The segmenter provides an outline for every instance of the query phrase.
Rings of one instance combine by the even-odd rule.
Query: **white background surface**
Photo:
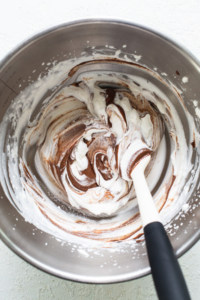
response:
[[[71,1],[63,0],[49,1],[51,0],[36,0],[32,1],[20,0],[16,1],[12,0],[1,1],[0,33],[0,60],[12,49],[17,45],[34,34],[50,27],[61,23],[84,18],[111,18],[124,20],[147,26],[170,37],[190,50],[200,60],[200,2],[197,0],[169,0],[165,1],[153,0],[130,0],[119,1],[117,0],[85,0],[81,1],[75,0]],[[97,300],[103,299],[110,300],[127,300],[132,299],[136,300],[157,299],[154,290],[152,280],[150,276],[134,281],[113,285],[89,285],[65,281],[46,274],[29,265],[15,255],[0,241],[0,300],[35,300],[39,299],[44,300],[63,299],[82,300],[86,299]],[[200,300],[200,241],[191,250],[180,259],[180,262],[190,290],[193,300]]]

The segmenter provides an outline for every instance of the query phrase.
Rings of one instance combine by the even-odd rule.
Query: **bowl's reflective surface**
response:
[[[143,28],[130,24],[112,21],[85,21],[65,25],[51,30],[33,38],[19,48],[2,62],[0,69],[0,99],[1,103],[0,120],[12,100],[23,88],[29,84],[30,74],[32,81],[36,79],[40,73],[46,74],[48,66],[44,63],[55,60],[60,61],[68,58],[81,56],[82,52],[88,47],[88,40],[90,45],[101,49],[107,45],[111,45],[120,50],[123,45],[127,45],[126,52],[143,55],[141,63],[151,68],[157,67],[159,73],[164,72],[168,74],[168,79],[178,86],[181,84],[181,77],[175,73],[187,75],[190,79],[183,98],[192,114],[194,108],[190,106],[189,99],[195,99],[200,92],[199,77],[200,66],[189,54],[169,40],[155,33]],[[138,243],[138,253],[133,260],[131,248],[125,254],[118,252],[111,253],[105,249],[101,251],[101,255],[86,256],[77,251],[72,252],[72,247],[68,244],[62,245],[49,235],[36,229],[22,218],[6,198],[1,188],[0,231],[2,240],[18,254],[34,265],[48,272],[61,277],[77,281],[102,283],[122,281],[137,278],[150,272],[144,246]],[[184,223],[171,238],[172,243],[178,256],[190,248],[194,242],[198,240],[200,233],[200,208],[197,204],[195,209],[187,213],[184,219]],[[194,202],[197,196],[193,195],[189,202]],[[174,221],[178,226],[181,221]],[[196,190],[195,194],[200,192]]]

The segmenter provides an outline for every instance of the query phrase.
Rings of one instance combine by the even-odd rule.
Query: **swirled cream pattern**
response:
[[[16,177],[20,178],[17,184],[13,184],[9,196],[28,221],[33,223],[38,227],[63,239],[68,238],[68,234],[85,238],[104,241],[118,241],[136,238],[141,235],[141,225],[132,181],[130,177],[130,173],[135,164],[146,154],[152,154],[152,161],[147,169],[147,175],[152,173],[165,129],[169,133],[172,155],[171,167],[165,177],[165,182],[155,194],[155,201],[159,211],[163,209],[167,200],[171,201],[180,194],[186,178],[182,171],[190,169],[190,160],[181,162],[186,153],[191,157],[179,118],[174,119],[176,112],[167,99],[160,96],[154,91],[149,90],[136,80],[134,76],[102,71],[83,73],[73,82],[68,83],[68,78],[72,78],[70,74],[78,71],[81,65],[77,67],[74,62],[73,68],[68,68],[54,85],[60,85],[41,103],[42,85],[29,87],[29,96],[23,93],[10,110],[7,115],[13,122],[13,141],[8,141],[9,147],[8,167],[10,174],[12,167]],[[15,104],[15,120],[10,117]],[[48,76],[42,81],[48,86]],[[177,173],[177,168],[182,168],[181,174]],[[10,179],[13,183],[14,176],[10,175]],[[16,110],[17,104],[20,110]],[[17,192],[21,198],[17,197]]]
[[[129,200],[133,198],[133,185],[130,178],[130,172],[139,158],[157,149],[161,138],[162,124],[161,118],[151,105],[142,95],[134,96],[130,89],[125,88],[125,82],[121,81],[116,87],[112,87],[113,81],[97,82],[94,74],[91,79],[87,79],[64,88],[56,94],[43,111],[36,126],[30,129],[24,149],[25,158],[33,141],[37,144],[37,150],[35,156],[35,164],[42,179],[56,197],[64,203],[68,204],[82,213],[87,215],[100,216],[109,216],[114,214],[127,204]]]

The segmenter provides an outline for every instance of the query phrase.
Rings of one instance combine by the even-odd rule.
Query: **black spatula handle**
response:
[[[152,222],[144,227],[144,231],[146,243],[147,250],[153,278],[157,293],[160,300],[189,300],[191,299],[181,270],[168,237],[165,230],[163,225],[159,222]]]

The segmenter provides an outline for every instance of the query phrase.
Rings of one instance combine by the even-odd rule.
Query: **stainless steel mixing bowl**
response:
[[[165,37],[148,29],[124,22],[103,20],[88,20],[63,25],[49,30],[34,37],[19,47],[2,61],[0,67],[0,121],[10,103],[19,92],[28,85],[31,80],[36,80],[39,74],[45,74],[50,66],[44,63],[55,60],[60,61],[73,57],[79,57],[84,50],[88,51],[88,46],[94,46],[98,49],[105,48],[105,44],[111,45],[116,49],[122,49],[122,45],[127,45],[126,52],[142,55],[141,63],[152,69],[156,67],[159,74],[167,72],[169,80],[179,87],[181,83],[181,76],[189,76],[189,82],[184,93],[184,101],[190,112],[194,115],[194,108],[191,104],[190,99],[196,99],[200,93],[200,66],[193,56],[176,44]],[[137,245],[137,255],[133,258],[131,246],[124,255],[120,252],[111,253],[105,249],[101,249],[101,255],[91,256],[84,255],[74,249],[68,244],[63,245],[51,236],[37,229],[32,225],[26,222],[5,197],[3,190],[0,187],[0,231],[1,239],[17,254],[35,266],[50,273],[64,278],[83,282],[100,283],[108,283],[128,280],[140,277],[150,272],[144,245],[141,243]],[[184,220],[172,220],[172,227],[176,223],[176,230],[170,238],[177,255],[180,256],[198,240],[200,235],[200,213],[199,198],[200,190],[196,189],[188,203],[197,202],[193,210],[189,210],[185,215]],[[199,128],[199,120],[195,121]],[[181,221],[183,225],[179,226]]]

